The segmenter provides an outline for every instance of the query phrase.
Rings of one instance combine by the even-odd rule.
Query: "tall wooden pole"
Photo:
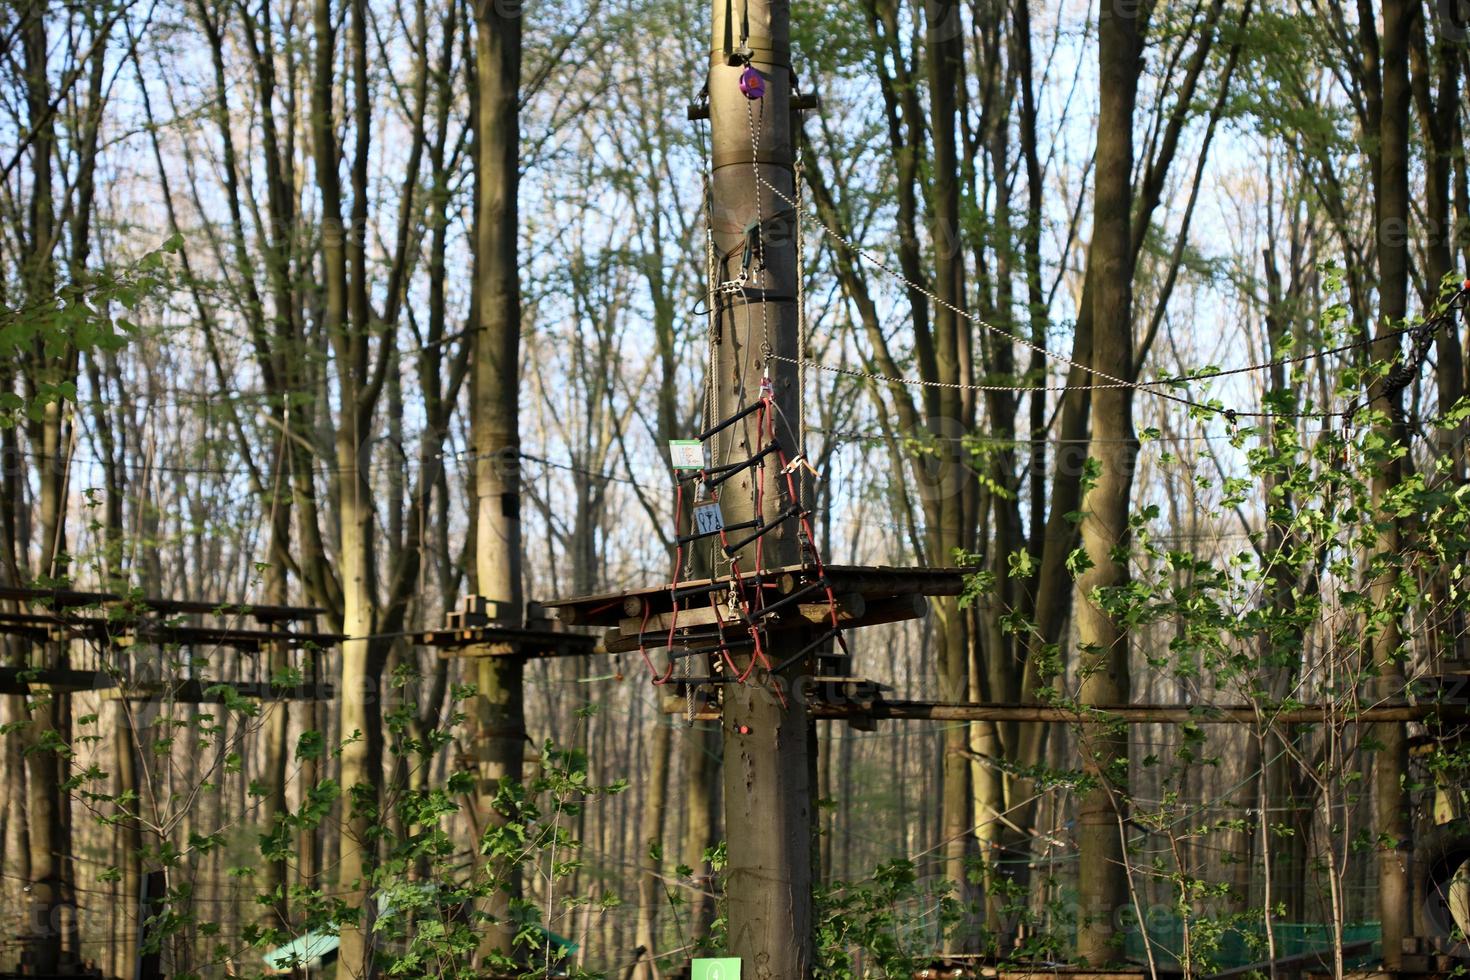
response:
[[[523,610],[519,418],[520,297],[518,248],[519,110],[522,24],[520,10],[487,0],[474,3],[476,67],[476,329],[472,390],[472,440],[475,452],[475,555],[478,593],[496,604],[490,616],[508,625],[519,626]],[[524,663],[519,657],[483,656],[476,661],[475,737],[480,774],[477,822],[502,823],[505,819],[494,811],[493,802],[501,783],[521,779],[525,733],[522,682]],[[490,869],[508,885],[491,895],[487,910],[493,921],[481,929],[482,968],[495,954],[512,955],[516,926],[510,915],[510,900],[520,892],[516,868],[506,865]]]
[[[795,363],[798,348],[796,251],[789,205],[771,190],[795,198],[790,112],[789,0],[713,0],[714,41],[708,85],[712,139],[712,192],[717,281],[741,282],[742,290],[721,294],[714,317],[714,420],[724,420],[761,398],[762,379],[769,379],[779,414],[775,427],[788,457],[800,450],[793,443],[801,414],[801,391]],[[792,698],[784,706],[758,671],[747,684],[725,684],[723,721],[725,822],[728,851],[726,890],[730,955],[742,959],[746,978],[793,980],[812,976],[813,727],[805,706]],[[759,506],[762,518],[772,522],[787,504],[777,484],[784,481],[772,456],[764,467],[743,472],[721,486],[720,503],[726,524],[750,520]],[[748,459],[768,444],[755,413],[710,442],[714,465]],[[759,560],[766,568],[801,560],[798,523],[789,519],[761,539]],[[749,100],[739,84],[747,64],[761,74],[764,96]],[[777,664],[807,644],[799,635],[766,653]],[[747,576],[757,567],[755,544],[738,553],[740,572]],[[807,664],[797,662],[786,671],[792,677],[810,672]]]

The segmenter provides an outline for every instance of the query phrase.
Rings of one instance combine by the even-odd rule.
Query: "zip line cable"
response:
[[[1102,380],[1103,384],[1037,387],[968,384],[893,377],[821,364],[818,369],[892,384],[976,391],[1055,391],[1129,388],[1196,409],[1220,414],[1231,420],[1238,418],[1349,418],[1357,412],[1355,406],[1346,411],[1293,413],[1233,410],[1157,389],[1161,386],[1181,386],[1189,382],[1266,370],[1370,346],[1380,340],[1411,334],[1416,337],[1414,364],[1423,363],[1418,350],[1427,348],[1424,338],[1433,334],[1429,328],[1451,318],[1468,292],[1464,285],[1447,302],[1444,310],[1421,324],[1327,350],[1234,369],[1228,369],[1192,376],[1138,382],[1121,379],[1020,337],[952,303],[888,265],[883,260],[836,229],[767,179],[763,174],[756,173],[756,181],[798,213],[813,221],[822,232],[845,247],[848,251],[911,290],[919,292],[934,303],[996,335],[1062,365],[1083,371]],[[1406,364],[1395,372],[1392,380],[1400,389],[1408,383],[1407,377],[1399,384],[1401,374],[1412,369]],[[778,359],[794,363],[791,358],[772,355]]]
[[[1420,327],[1407,327],[1387,333],[1380,338],[1368,338],[1325,350],[1229,369],[1216,369],[1200,373],[1133,383],[1123,382],[1083,385],[1049,385],[1041,386],[951,383],[891,376],[828,364],[815,364],[816,370],[898,385],[990,392],[1038,393],[1132,388],[1146,390],[1151,386],[1177,385],[1269,370],[1278,367],[1285,367],[1371,346],[1378,339],[1392,339],[1420,332]],[[775,354],[774,359],[789,361],[794,360]],[[1237,416],[1250,414],[1235,412]]]

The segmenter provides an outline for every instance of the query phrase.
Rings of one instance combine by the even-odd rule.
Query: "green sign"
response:
[[[705,958],[692,960],[692,980],[739,980],[741,973],[741,962],[739,958]]]

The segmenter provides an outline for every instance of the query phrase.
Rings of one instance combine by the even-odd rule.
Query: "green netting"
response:
[[[1221,927],[1207,921],[1191,921],[1190,926],[1190,946],[1195,965],[1224,970],[1263,961],[1269,958],[1265,925]],[[1334,941],[1332,926],[1321,923],[1278,923],[1273,923],[1275,954],[1277,959],[1304,954],[1331,952]],[[1184,948],[1185,922],[1177,915],[1155,909],[1145,923],[1148,942],[1156,963],[1176,966]],[[1347,958],[1348,963],[1356,965],[1376,960],[1380,956],[1377,946],[1381,938],[1381,926],[1376,921],[1344,925],[1343,942],[1346,948],[1365,941],[1375,943],[1373,949],[1353,951]],[[1129,959],[1141,962],[1147,959],[1144,938],[1145,930],[1135,925],[1126,932],[1126,949]]]

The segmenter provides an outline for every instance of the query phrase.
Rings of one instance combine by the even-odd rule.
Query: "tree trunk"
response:
[[[313,10],[315,49],[312,84],[311,129],[316,179],[322,207],[323,329],[336,354],[339,376],[339,407],[335,441],[343,634],[339,717],[340,775],[345,795],[337,887],[359,908],[361,919],[342,928],[338,968],[351,977],[373,976],[371,878],[374,861],[373,827],[377,820],[382,767],[376,750],[380,738],[378,690],[382,656],[373,637],[376,620],[373,493],[369,480],[371,434],[366,425],[371,416],[364,389],[367,325],[359,294],[365,286],[359,269],[360,235],[365,234],[366,185],[362,168],[368,134],[363,128],[367,107],[362,104],[366,53],[366,27],[362,0],[352,0],[351,33],[352,67],[357,86],[356,144],[353,168],[353,223],[343,222],[338,143],[333,114],[336,30],[331,0],[316,0]],[[349,265],[356,271],[354,288],[349,288]]]
[[[682,850],[684,864],[694,870],[694,885],[698,890],[690,895],[688,942],[699,942],[707,935],[715,914],[715,902],[712,893],[716,885],[704,853],[716,843],[720,801],[720,755],[721,745],[718,726],[705,722],[696,722],[683,737],[687,824]]]
[[[957,95],[964,75],[962,6],[930,0],[926,5],[927,68],[931,106],[933,188],[931,196],[931,234],[935,255],[934,292],[944,301],[933,310],[935,363],[940,380],[959,384],[968,372],[968,322],[957,311],[966,308],[956,133]],[[973,483],[961,458],[957,433],[967,431],[970,422],[962,394],[955,388],[940,389],[927,428],[944,441],[937,446],[943,478],[926,491],[926,519],[931,526],[930,561],[948,565],[957,551],[970,551],[974,531],[966,526],[969,508],[965,504]],[[967,890],[967,858],[974,850],[967,734],[963,725],[945,728],[941,824],[945,875],[964,894]],[[943,598],[933,603],[940,631],[940,697],[959,700],[967,696],[970,651],[967,619],[955,599]],[[970,930],[955,930],[958,938]]]
[[[47,745],[52,738],[69,741],[68,716],[63,697],[47,692],[28,699],[26,710],[30,723],[24,734],[27,781],[26,815],[29,845],[28,931],[34,939],[35,968],[40,974],[57,971],[66,944],[63,930],[70,872],[66,804],[62,791],[63,762],[57,748]],[[27,4],[21,14],[27,115],[35,130],[31,143],[31,198],[23,272],[27,302],[40,309],[55,303],[57,284],[53,256],[58,234],[52,183],[56,139],[48,74],[48,12],[44,4]],[[32,445],[37,452],[40,516],[37,542],[24,542],[37,550],[36,577],[48,579],[69,575],[64,528],[69,426],[60,401],[49,401],[29,426]],[[59,356],[38,336],[32,344],[29,384],[34,392],[44,384],[59,384],[71,377],[74,352],[67,346]],[[32,667],[64,666],[61,644],[42,643],[31,647]],[[23,498],[12,503],[24,508]]]
[[[1384,0],[1381,46],[1382,100],[1378,146],[1376,213],[1380,300],[1379,335],[1371,351],[1378,362],[1397,363],[1400,357],[1399,331],[1407,315],[1409,199],[1409,136],[1411,93],[1408,65],[1409,39],[1420,4],[1411,0]],[[1408,809],[1408,738],[1403,723],[1377,723],[1372,730],[1378,748],[1374,756],[1373,818],[1377,844],[1379,910],[1385,967],[1396,970],[1402,959],[1402,940],[1411,934],[1410,862],[1412,851],[1411,826]],[[1401,520],[1394,514],[1382,514],[1375,558],[1382,566],[1369,588],[1374,607],[1388,613],[1368,637],[1375,700],[1401,697],[1405,687],[1405,639],[1395,584],[1399,574],[1402,535]],[[1394,390],[1380,378],[1370,390],[1372,408],[1384,414],[1374,429],[1389,447],[1406,445],[1401,390]],[[1371,488],[1375,503],[1381,507],[1401,483],[1405,461],[1387,458],[1374,468]]]
[[[1138,17],[1104,3],[1099,20],[1099,73],[1100,89],[1093,236],[1088,262],[1095,336],[1091,366],[1123,381],[1133,378],[1132,299],[1133,264],[1130,226],[1133,114],[1141,63],[1142,26]],[[1127,565],[1114,560],[1114,549],[1127,548],[1131,494],[1137,445],[1132,418],[1132,388],[1103,388],[1093,392],[1094,420],[1089,454],[1100,466],[1095,481],[1082,498],[1081,538],[1090,565],[1078,578],[1075,612],[1080,650],[1081,701],[1085,704],[1124,704],[1129,698],[1128,635],[1099,604],[1100,593],[1126,585]],[[1129,895],[1122,838],[1128,775],[1127,733],[1106,726],[1088,727],[1081,734],[1084,766],[1097,782],[1081,796],[1078,813],[1079,885],[1080,905],[1076,955],[1091,966],[1117,962],[1122,954],[1118,922]]]
[[[640,950],[633,976],[638,980],[658,980],[662,975],[656,958],[659,951],[658,913],[664,899],[664,884],[661,878],[664,866],[663,855],[671,729],[668,720],[655,713],[653,738],[648,745],[647,785],[642,817],[638,824],[643,830],[642,851],[639,856],[641,869],[638,885],[638,913],[634,943]]]

